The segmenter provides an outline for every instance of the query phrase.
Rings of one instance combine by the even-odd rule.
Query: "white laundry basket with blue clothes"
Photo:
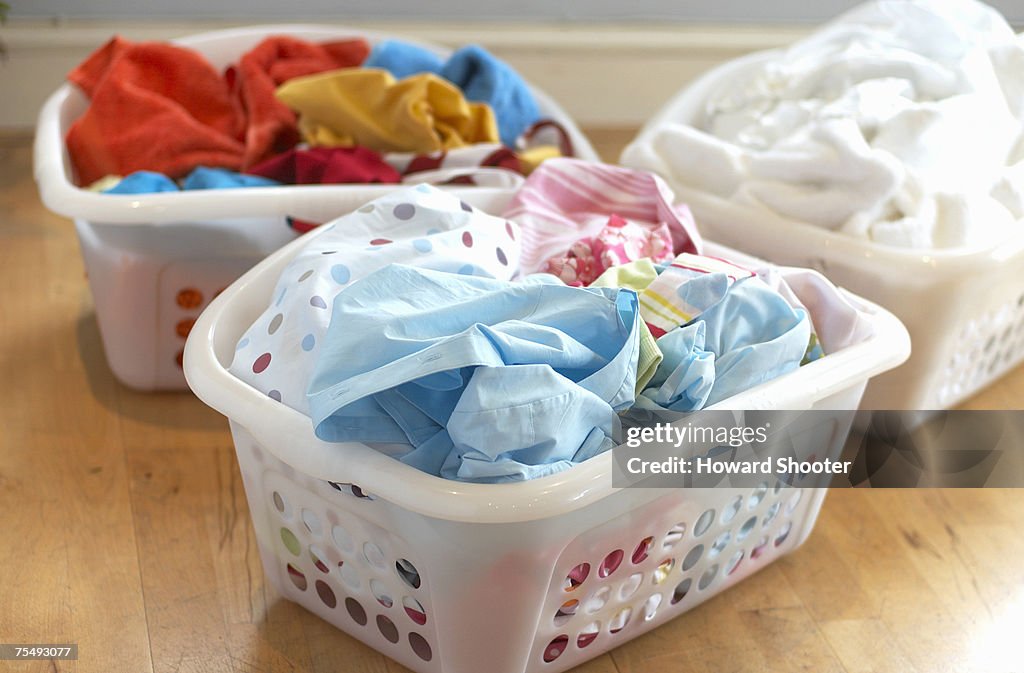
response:
[[[124,195],[95,193],[76,186],[64,139],[70,126],[86,110],[88,98],[69,84],[64,84],[48,99],[40,113],[35,144],[35,175],[44,205],[58,214],[74,218],[95,306],[107,360],[115,376],[124,384],[140,390],[185,389],[181,360],[185,337],[202,308],[229,283],[262,258],[296,236],[288,224],[290,218],[316,223],[325,222],[400,185],[298,185],[222,190]],[[313,41],[363,37],[373,45],[392,36],[339,26],[281,25],[223,30],[189,36],[172,41],[203,54],[216,69],[222,69],[269,35],[286,35]],[[531,86],[542,118],[554,120],[566,132],[568,143],[579,158],[597,160],[596,152],[574,122],[550,96]],[[446,186],[470,204],[500,209],[511,196],[512,186]],[[451,54],[448,48],[409,41],[443,57]]]
[[[185,374],[196,395],[229,418],[265,573],[281,593],[371,647],[416,671],[452,673],[562,671],[603,653],[696,606],[800,545],[811,532],[826,491],[798,488],[767,481],[751,489],[668,490],[612,487],[612,452],[606,452],[554,474],[515,483],[481,484],[443,479],[394,459],[381,446],[319,440],[309,416],[280,401],[305,391],[258,390],[228,370],[252,325],[266,333],[285,329],[274,314],[265,325],[257,320],[281,298],[274,288],[292,259],[332,233],[323,227],[279,250],[228,287],[201,315],[186,345]],[[847,294],[865,328],[859,341],[832,352],[827,334],[821,334],[827,356],[715,405],[722,409],[856,409],[868,378],[904,361],[910,345],[901,323],[884,310]],[[848,421],[820,425],[807,443],[819,455],[838,450],[850,430]],[[304,285],[310,276],[300,273],[281,282],[285,292],[302,292],[302,300],[315,310],[328,299]],[[756,266],[757,262],[721,246],[707,245],[705,253]],[[478,263],[502,267],[494,245],[472,242],[487,254]],[[242,360],[256,371],[269,366],[269,359]],[[300,325],[288,341],[303,349]],[[803,271],[781,269],[782,275],[799,275]],[[496,226],[495,241],[507,234]]]
[[[860,6],[789,49],[755,53],[716,67],[680,91],[650,120],[621,155],[623,165],[658,173],[692,210],[703,232],[713,239],[775,263],[818,269],[835,283],[891,310],[909,328],[914,353],[905,365],[872,381],[864,398],[865,409],[930,410],[955,406],[1024,360],[1024,194],[1020,145],[1011,136],[1002,143],[991,140],[997,128],[1024,130],[1024,107],[1019,96],[1024,46],[996,11],[977,2],[941,3],[882,0]],[[955,224],[914,227],[913,222],[926,222],[937,213]],[[986,179],[984,189],[971,196],[967,185]],[[925,179],[934,182],[934,192],[915,193]],[[1001,155],[1004,165],[979,160],[988,154]],[[891,184],[896,184],[892,197],[874,198]]]

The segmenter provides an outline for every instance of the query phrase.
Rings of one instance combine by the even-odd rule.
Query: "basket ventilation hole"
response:
[[[309,554],[314,565],[319,571],[325,574],[329,573],[329,567],[323,559],[327,557],[316,545],[310,545],[309,550]]]
[[[743,506],[743,498],[740,496],[736,496],[724,510],[721,515],[721,524],[727,524],[732,521]]]
[[[769,538],[765,535],[754,547],[751,552],[751,560],[755,560],[762,556],[764,552],[767,548],[769,542]]]
[[[744,550],[738,550],[729,560],[725,567],[725,575],[731,575],[738,568],[744,556]]]
[[[315,583],[317,593],[323,603],[329,608],[335,608],[337,604],[337,599],[334,592],[328,584],[322,580],[317,579]]]
[[[748,500],[748,509],[755,509],[764,499],[768,493],[769,487],[767,482],[763,482],[755,488]]]
[[[378,569],[385,569],[385,558],[383,553],[379,546],[372,542],[366,542],[363,547],[363,555],[367,562],[372,566]]]
[[[631,557],[631,561],[634,565],[642,563],[647,558],[654,543],[654,538],[650,536],[643,539],[636,547]]]
[[[340,492],[357,498],[373,501],[377,497],[365,491],[357,485],[349,483],[328,481],[328,483],[331,487]]]
[[[377,580],[370,580],[370,590],[379,604],[386,608],[391,608],[394,602],[386,586]]]
[[[670,603],[674,605],[683,600],[689,592],[692,584],[692,578],[687,578],[678,584],[673,593]]]
[[[322,537],[323,529],[319,519],[311,510],[306,509],[302,509],[301,516],[303,523],[308,532],[315,537]]]
[[[787,522],[783,527],[779,533],[775,540],[775,546],[778,547],[784,543],[788,537],[792,527],[792,522]]]
[[[728,545],[731,540],[731,534],[729,531],[725,531],[715,539],[709,552],[709,558],[716,558]]]
[[[409,643],[414,653],[422,660],[428,662],[432,659],[432,653],[430,645],[423,636],[415,632],[411,632],[408,637]]]
[[[704,548],[703,544],[698,544],[688,552],[682,563],[682,569],[684,572],[689,570],[697,564],[703,554]]]
[[[289,577],[293,584],[301,591],[305,591],[307,588],[307,581],[305,575],[292,564],[288,564],[286,569]]]
[[[663,549],[668,550],[672,548],[681,541],[685,535],[687,527],[685,523],[678,523],[666,533],[663,543]]]
[[[356,599],[349,597],[345,601],[346,610],[352,619],[360,626],[365,626],[367,622],[367,616],[364,608]]]
[[[705,571],[698,582],[698,588],[702,591],[708,588],[716,578],[719,568],[718,564],[714,564]]]
[[[548,644],[544,651],[543,659],[545,663],[550,663],[559,658],[568,646],[568,635],[559,635]]]
[[[590,567],[590,563],[581,563],[573,568],[568,574],[563,584],[563,590],[568,592],[574,590],[584,583],[589,575]]]
[[[650,621],[655,617],[658,609],[662,602],[662,594],[652,594],[643,605],[643,619],[645,622]]]
[[[579,607],[579,600],[573,599],[562,604],[557,611],[553,621],[555,626],[561,627],[569,621],[576,613]]]
[[[604,559],[598,569],[598,576],[601,578],[607,578],[617,570],[623,560],[624,554],[620,548],[609,553]]]
[[[781,507],[781,503],[775,502],[769,507],[763,520],[762,527],[768,527],[772,523],[778,514]]]
[[[301,546],[295,534],[289,529],[283,526],[280,531],[280,535],[283,543],[287,550],[296,556],[299,556],[301,552]]]
[[[600,632],[601,626],[599,621],[594,621],[583,628],[577,636],[577,647],[581,649],[585,648],[595,641]]]
[[[787,503],[786,510],[786,515],[788,516],[793,514],[800,502],[802,498],[803,492],[802,490],[797,490]]]
[[[398,643],[400,635],[397,628],[393,622],[385,615],[378,615],[376,618],[376,622],[378,629],[383,637],[391,643]]]
[[[409,561],[405,559],[399,559],[396,563],[396,571],[405,584],[414,589],[419,589],[421,585],[421,578],[419,573],[415,566]]]
[[[640,587],[643,581],[643,573],[634,573],[628,577],[626,581],[621,586],[619,594],[620,600],[624,601],[630,598]]]
[[[757,522],[757,517],[755,516],[748,519],[741,527],[737,533],[737,541],[741,542],[746,539],[756,526]]]
[[[425,610],[420,602],[416,599],[407,595],[402,602],[405,612],[413,622],[421,626],[426,624],[427,618]]]
[[[632,608],[626,607],[617,612],[609,623],[609,632],[612,634],[616,634],[624,629],[629,622],[632,615]]]
[[[709,509],[700,516],[694,526],[694,536],[699,537],[706,533],[714,521],[715,515],[715,510]]]
[[[284,515],[286,512],[286,504],[283,498],[279,492],[275,491],[272,494],[272,500],[276,509],[280,514]]]
[[[607,604],[610,594],[610,588],[606,586],[600,588],[584,602],[584,607],[587,612],[592,614],[602,609]]]
[[[675,564],[675,558],[670,558],[662,561],[654,571],[652,576],[653,582],[656,585],[662,583],[670,574]]]

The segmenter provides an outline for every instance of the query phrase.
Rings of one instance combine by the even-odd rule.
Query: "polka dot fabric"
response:
[[[309,414],[305,388],[309,380],[330,321],[335,295],[379,269],[394,263],[453,273],[510,280],[518,267],[520,254],[518,227],[513,223],[485,213],[432,186],[420,185],[386,195],[328,224],[324,233],[312,239],[284,270],[273,293],[273,304],[256,320],[239,341],[230,372],[268,396],[304,414]]]

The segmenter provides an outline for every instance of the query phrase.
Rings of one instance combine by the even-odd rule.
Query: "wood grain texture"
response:
[[[106,367],[77,245],[70,223],[47,212],[40,204],[31,178],[30,138],[0,135],[0,366],[7,395],[0,411],[0,642],[78,642],[80,660],[10,664],[2,670],[157,673],[298,672],[396,673],[406,670],[280,597],[264,581],[227,422],[189,394],[141,394],[116,384]],[[1024,498],[1019,491],[971,490],[845,491],[829,494],[816,530],[802,549],[691,612],[576,669],[582,673],[651,673],[802,670],[834,673],[970,671],[1022,672],[1018,635],[1024,631]],[[1024,400],[1024,370],[1016,370],[964,405],[973,408],[1019,408]],[[591,130],[600,153],[613,160],[635,129]]]

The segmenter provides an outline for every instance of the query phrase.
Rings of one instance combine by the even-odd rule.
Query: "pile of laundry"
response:
[[[712,84],[693,119],[671,119],[623,153],[624,164],[656,171],[675,184],[752,208],[767,221],[779,216],[893,246],[912,248],[944,248],[991,245],[1018,230],[1024,207],[1024,43],[997,10],[974,0],[878,0],[856,7],[785,50],[768,54]]]
[[[392,40],[371,45],[361,37],[319,44],[277,34],[266,38],[220,74],[202,55],[186,47],[160,42],[134,43],[117,36],[86,59],[67,76],[90,100],[86,112],[69,127],[65,141],[80,185],[104,193],[127,194],[203,189],[304,184],[399,183],[408,178],[416,182],[472,182],[472,169],[502,169],[525,175],[546,158],[573,154],[568,134],[553,120],[544,119],[528,86],[513,69],[477,45],[466,46],[445,59],[424,47]]]
[[[423,471],[449,479],[478,482],[518,481],[551,475],[622,443],[622,416],[638,410],[696,411],[824,357],[823,345],[838,350],[865,337],[862,315],[823,277],[812,271],[783,275],[770,268],[752,269],[701,254],[704,247],[688,209],[651,173],[556,157],[536,168],[500,217],[482,212],[449,193],[425,184],[400,189],[328,224],[301,249],[282,272],[267,308],[239,340],[230,372],[272,398],[310,417],[318,438],[329,442],[366,442]]]

